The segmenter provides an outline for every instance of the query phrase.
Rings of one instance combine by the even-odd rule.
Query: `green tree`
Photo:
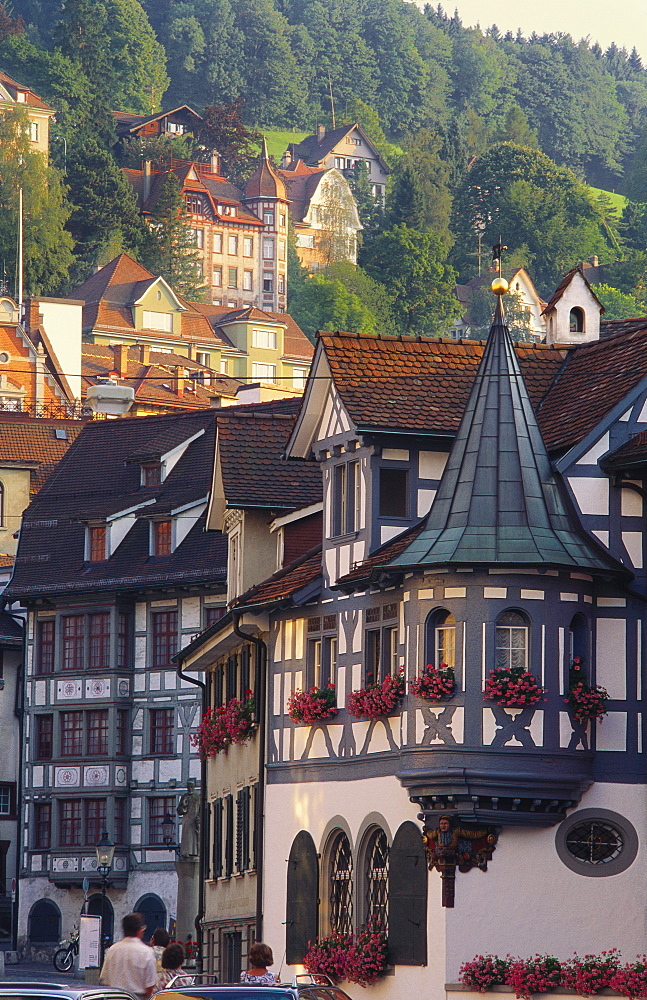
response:
[[[341,281],[329,279],[319,274],[308,277],[299,290],[290,307],[291,314],[309,338],[313,341],[318,330],[327,330],[374,334],[376,330],[376,318],[357,296],[346,289]]]
[[[201,301],[205,293],[202,271],[201,257],[195,246],[195,241],[188,222],[188,215],[178,179],[173,172],[169,170],[163,183],[159,198],[152,213],[151,223],[156,239],[142,254],[142,261],[149,270],[164,277],[172,288],[178,293],[193,301]]]
[[[468,319],[470,327],[470,336],[476,339],[486,339],[492,324],[495,306],[494,297],[487,283],[482,285],[472,289],[469,302]],[[530,315],[524,307],[522,297],[519,292],[512,292],[505,295],[504,304],[506,323],[512,340],[518,342],[534,342],[531,333],[531,320]]]
[[[430,231],[421,232],[402,224],[379,235],[362,248],[360,263],[372,278],[384,283],[393,299],[393,310],[401,332],[429,335],[443,335],[451,332],[453,322],[461,312],[455,293],[456,274],[451,266],[447,264],[447,249],[442,237]]]
[[[511,142],[529,148],[538,148],[538,134],[536,129],[531,127],[527,116],[517,103],[513,103],[508,109],[502,123],[495,132],[493,137],[495,142]]]
[[[642,311],[641,305],[633,295],[623,293],[618,289],[606,284],[595,284],[590,286],[605,308],[604,320],[618,320],[635,318],[641,315]]]
[[[199,149],[192,135],[188,133],[182,135],[168,134],[153,136],[131,137],[121,141],[118,147],[117,155],[120,166],[124,168],[141,169],[142,161],[160,162],[168,165],[171,159],[187,160],[202,159],[203,152]]]
[[[67,179],[69,187],[69,198],[73,208],[67,227],[74,237],[76,264],[74,277],[75,283],[80,283],[90,274],[93,266],[107,261],[123,250],[136,257],[151,235],[139,213],[135,193],[110,153],[91,135],[81,133],[69,148]]]
[[[33,151],[29,135],[29,120],[24,109],[5,108],[0,118],[0,255],[8,275],[16,274],[19,190],[23,191],[24,275],[24,288],[27,295],[53,295],[65,285],[74,259],[72,253],[73,239],[64,227],[71,212],[65,201],[59,172],[54,167],[48,167],[43,154]]]
[[[494,146],[475,162],[464,178],[456,194],[452,224],[456,239],[451,258],[465,280],[471,278],[475,272],[475,254],[478,232],[482,233],[483,247],[488,247],[498,242],[500,235],[511,250],[508,261],[531,268],[535,282],[546,293],[555,286],[561,275],[580,261],[596,254],[602,258],[611,256],[602,231],[602,220],[593,196],[571,171],[556,165],[544,153],[507,143]]]
[[[626,246],[635,251],[647,251],[647,202],[628,201],[624,208],[618,227],[621,236]]]
[[[384,285],[373,278],[360,267],[354,265],[346,261],[333,264],[325,270],[324,275],[327,279],[340,281],[349,293],[356,295],[359,300],[372,314],[375,318],[376,331],[382,334],[396,335],[398,330],[393,313],[391,296]]]
[[[387,219],[390,227],[403,223],[415,229],[429,228],[441,234],[448,240],[452,200],[449,186],[450,168],[440,157],[441,139],[423,128],[407,145],[406,153],[397,161],[387,200]]]
[[[354,168],[353,176],[350,180],[350,184],[357,206],[358,215],[363,228],[360,238],[364,240],[368,239],[382,228],[384,221],[384,205],[381,197],[374,194],[366,161],[358,160]]]
[[[366,133],[389,166],[393,165],[402,152],[399,147],[388,141],[381,124],[378,113],[374,108],[359,97],[355,96],[344,103],[343,113],[337,117],[338,124],[359,124]]]
[[[95,94],[102,92],[110,94],[110,102],[113,109],[149,115],[158,110],[169,81],[165,68],[166,58],[163,47],[157,40],[144,10],[138,0],[65,0],[57,30],[58,41],[64,54],[78,61],[94,88]]]

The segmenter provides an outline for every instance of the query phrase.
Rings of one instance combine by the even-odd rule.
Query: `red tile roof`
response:
[[[603,459],[601,464],[607,469],[620,471],[643,466],[647,463],[647,431],[643,431],[633,436],[630,440],[608,455]]]
[[[85,422],[62,419],[50,419],[22,416],[20,418],[4,419],[0,418],[0,466],[4,463],[32,463],[30,491],[33,496],[40,490],[85,426]],[[57,437],[56,431],[66,435]]]
[[[126,253],[121,253],[70,293],[68,297],[83,301],[83,332],[103,330],[116,333],[125,332],[132,334],[136,332],[131,307],[157,278],[150,272]],[[196,309],[178,295],[179,302],[187,308],[181,317],[181,335],[157,331],[146,331],[147,339],[171,340],[184,341],[188,340],[215,345],[215,339],[210,325]]]
[[[539,407],[538,420],[542,435],[549,450],[564,450],[574,445],[595,427],[647,374],[647,326],[632,332],[622,333],[571,349],[568,353],[567,360]]]
[[[254,307],[250,307],[234,309],[224,309],[216,305],[199,303],[189,303],[192,307],[206,317],[212,326],[215,336],[224,346],[235,349],[233,344],[226,333],[226,326],[237,321],[254,321],[279,323],[285,325],[284,338],[284,358],[293,358],[299,361],[311,362],[315,348],[290,314],[265,311]]]
[[[32,90],[23,84],[19,83],[14,80],[7,74],[0,70],[0,85],[4,86],[9,92],[15,101],[16,99],[16,92],[19,91],[26,94],[25,105],[31,107],[37,108],[46,112],[54,112],[54,109]]]
[[[246,184],[245,189],[245,198],[273,198],[286,199],[285,183],[272,166],[269,160],[266,140],[263,136],[258,165]]]
[[[484,342],[424,339],[415,337],[395,337],[323,333],[319,336],[329,364],[335,385],[353,421],[359,428],[390,429],[445,434],[456,431],[484,349]],[[536,408],[550,386],[565,357],[565,351],[540,345],[518,344],[515,349],[531,400]]]
[[[420,522],[407,529],[395,538],[386,542],[367,559],[357,565],[346,575],[338,579],[335,589],[356,589],[361,585],[368,584],[382,567],[386,565],[403,551],[418,535],[424,526],[426,518],[423,518]]]
[[[298,591],[315,582],[322,574],[322,568],[321,545],[312,550],[279,571],[262,583],[251,588],[237,599],[233,604],[233,608],[249,607],[286,602]]]
[[[542,315],[547,313],[552,310],[558,301],[559,301],[577,273],[582,277],[589,291],[600,307],[601,313],[605,311],[604,307],[593,291],[588,280],[579,266],[572,269],[564,275],[561,281],[543,310]]]

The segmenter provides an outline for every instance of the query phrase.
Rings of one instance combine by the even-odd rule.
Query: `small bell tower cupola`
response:
[[[542,313],[546,320],[546,339],[548,344],[579,344],[600,340],[600,315],[605,311],[603,305],[595,295],[583,273],[582,269],[578,266],[565,275]]]

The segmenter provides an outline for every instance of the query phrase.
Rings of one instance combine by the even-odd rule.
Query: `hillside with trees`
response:
[[[527,266],[542,294],[547,294],[565,270],[593,254],[616,269],[606,292],[609,310],[645,309],[644,260],[647,250],[647,73],[636,50],[609,49],[559,33],[528,38],[490,26],[470,29],[440,8],[393,0],[15,0],[0,7],[0,68],[31,86],[58,110],[51,159],[67,192],[65,229],[73,243],[73,256],[50,269],[52,294],[79,279],[116,249],[125,249],[152,266],[170,255],[143,226],[121,178],[110,109],[146,114],[186,102],[207,118],[206,135],[176,141],[179,155],[202,156],[210,138],[223,147],[229,175],[241,184],[250,168],[251,144],[263,129],[310,132],[319,124],[360,121],[393,169],[385,206],[376,203],[360,167],[353,182],[364,230],[357,281],[334,260],[315,285],[294,267],[290,291],[296,315],[311,323],[345,317],[352,328],[404,330],[432,335],[446,327],[457,310],[447,291],[456,279],[470,280],[501,233],[512,263]],[[630,199],[622,213],[589,186],[625,193]],[[241,115],[248,133],[242,145],[237,140]]]

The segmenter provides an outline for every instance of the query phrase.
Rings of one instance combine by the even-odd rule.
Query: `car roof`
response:
[[[113,1000],[132,1000],[132,995],[126,991],[113,988],[100,986],[87,987],[73,987],[66,984],[17,981],[15,982],[1,981],[0,986],[0,997],[13,996],[27,996],[32,997],[50,995],[63,996],[75,1000],[100,1000],[105,997],[109,997]]]

